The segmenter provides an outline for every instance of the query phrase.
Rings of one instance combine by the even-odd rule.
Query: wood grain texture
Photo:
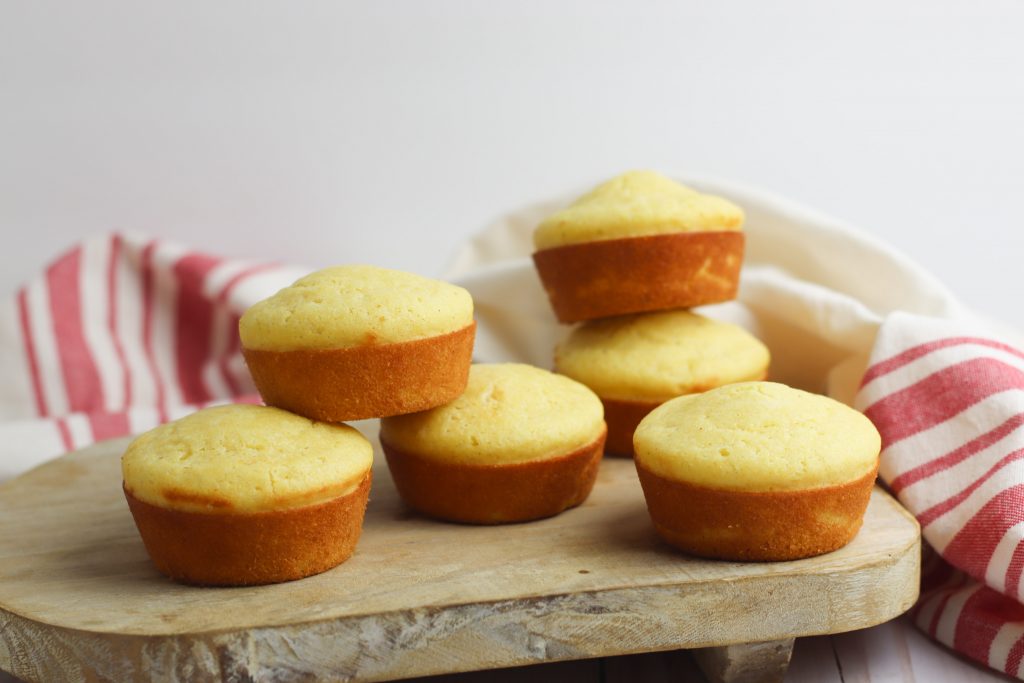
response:
[[[1015,680],[960,657],[924,637],[906,618],[900,618],[874,627],[842,634],[797,639],[790,665],[784,680],[788,683],[975,683],[1005,683]],[[708,683],[687,649],[595,659],[568,661],[504,669],[440,675],[406,680],[430,683]],[[0,683],[20,683],[22,681],[0,671]]]
[[[662,543],[653,531],[631,460],[605,459],[591,497],[582,506],[545,521],[498,527],[477,527],[440,523],[416,516],[403,507],[378,456],[363,537],[353,558],[336,569],[300,581],[264,587],[219,589],[178,586],[159,575],[149,562],[121,494],[118,459],[125,442],[117,440],[60,458],[0,487],[0,667],[26,680],[248,680],[302,681],[320,678],[369,681],[638,652],[726,645],[858,629],[887,620],[906,610],[918,596],[919,535],[916,523],[882,491],[874,492],[863,531],[848,547],[821,557],[786,563],[733,563],[690,558]],[[372,438],[376,423],[359,425]]]

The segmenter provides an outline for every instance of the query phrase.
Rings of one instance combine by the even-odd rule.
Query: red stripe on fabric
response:
[[[156,393],[158,419],[161,424],[167,421],[167,409],[164,382],[155,359],[153,348],[153,325],[155,301],[155,275],[153,261],[153,256],[158,241],[154,240],[150,242],[143,248],[141,258],[142,294],[142,335],[143,347],[149,369],[155,385]]]
[[[262,405],[262,397],[258,394],[244,394],[235,397],[231,400],[235,403],[255,405]]]
[[[228,342],[221,357],[217,364],[223,380],[234,398],[244,394],[247,389],[235,377],[230,368],[231,359],[240,351],[240,342],[238,330],[239,319],[238,315],[231,315],[228,320],[227,338]],[[279,267],[277,263],[265,263],[251,266],[237,273],[227,281],[216,298],[219,305],[227,305],[231,293],[240,282],[256,274]]]
[[[913,361],[936,350],[961,345],[980,345],[1005,351],[1024,359],[1024,352],[1006,344],[989,339],[977,337],[951,337],[918,345],[904,351],[893,357],[875,364],[868,368],[861,382],[862,387],[871,381],[883,375],[888,374]]]
[[[922,591],[921,590],[917,603],[914,605],[909,614],[911,619],[920,629],[925,631],[927,630],[926,626],[919,621],[923,608],[935,597]]]
[[[1010,463],[1024,458],[1024,449],[1019,449],[1008,454],[1002,458],[979,477],[973,481],[966,487],[954,495],[927,509],[918,515],[918,521],[922,527],[926,527],[944,514],[958,505],[1002,468]]]
[[[111,236],[110,253],[107,276],[108,314],[107,323],[110,336],[119,363],[123,374],[123,408],[129,408],[132,399],[130,370],[121,337],[118,331],[118,264],[121,257],[122,247],[122,238],[118,233]]]
[[[194,252],[178,260],[173,271],[178,283],[178,293],[176,307],[175,344],[177,359],[177,377],[184,403],[200,403],[211,399],[211,395],[203,379],[203,370],[209,356],[212,331],[213,303],[203,291],[207,276],[223,259]]]
[[[1024,543],[1018,542],[1014,552],[1008,565],[1004,580],[1004,592],[1016,599],[1020,599],[1019,584],[1021,574],[1024,569]]]
[[[1024,371],[995,359],[983,357],[964,361],[935,372],[913,385],[881,399],[864,411],[882,434],[884,448],[945,421],[993,394],[1012,389],[1024,389]]]
[[[121,412],[109,413],[105,412],[103,413],[92,413],[88,415],[89,422],[95,442],[130,434],[131,432],[128,416],[126,412]]]
[[[972,658],[987,664],[991,645],[1001,627],[1008,622],[1024,620],[1024,606],[987,587],[982,587],[967,599],[956,624],[952,648]]]
[[[945,590],[945,594],[941,598],[938,606],[933,615],[927,630],[928,634],[934,639],[936,636],[937,628],[949,601],[955,593],[962,589],[967,584],[967,576],[962,574],[954,584]]]
[[[996,428],[941,456],[928,461],[896,477],[889,485],[891,490],[897,494],[908,486],[949,468],[965,460],[969,457],[999,441],[1019,427],[1024,423],[1024,414],[1018,414],[1012,416]]]
[[[932,596],[928,595],[922,590],[916,603],[909,612],[910,618],[914,623],[917,623],[921,612],[926,603],[930,600]],[[921,628],[925,628],[922,625]]]
[[[1011,676],[1017,676],[1021,661],[1024,656],[1024,636],[1021,636],[1014,644],[1010,650],[1008,655],[1006,667],[1004,671]]]
[[[952,563],[980,581],[984,581],[985,571],[996,547],[1009,528],[1024,520],[1024,482],[1010,487],[998,493],[961,527],[942,554]]]
[[[104,409],[104,393],[98,369],[86,342],[81,307],[81,265],[82,247],[77,247],[49,267],[46,274],[53,327],[70,412],[86,412]]]
[[[74,449],[74,445],[69,426],[63,418],[56,418],[55,423],[57,429],[65,451],[70,451]]]
[[[39,416],[44,417],[48,415],[48,410],[41,379],[40,370],[31,328],[30,317],[27,299],[27,290],[23,288],[18,291],[17,297],[18,315],[26,356],[28,361],[30,378],[34,396],[36,409]]]

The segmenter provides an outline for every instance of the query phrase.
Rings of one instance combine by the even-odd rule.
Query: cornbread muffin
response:
[[[791,560],[830,552],[848,543],[859,530],[876,475],[881,442],[877,430],[864,415],[832,399],[768,382],[751,382],[727,385],[704,393],[675,398],[654,410],[641,422],[634,435],[635,461],[651,517],[659,534],[671,544],[695,555],[735,560]]]
[[[318,423],[269,406],[232,405],[206,409],[143,434],[130,443],[122,458],[123,489],[146,549],[158,570],[176,581],[205,585],[253,585],[291,580],[326,571],[352,556],[361,531],[371,481],[372,445],[357,431],[349,426]]]
[[[518,364],[472,365],[466,391],[452,403],[429,411],[381,420],[380,438],[393,479],[402,498],[411,507],[430,516],[452,521],[486,524],[524,521],[552,516],[583,502],[593,487],[602,454],[606,430],[599,398],[576,381],[531,366]]]
[[[735,299],[744,248],[743,213],[739,207],[720,197],[702,194],[653,171],[638,171],[623,174],[601,185],[565,209],[544,220],[534,232],[534,262],[558,319],[565,323],[624,314],[673,308],[683,308]]]
[[[319,421],[337,422],[401,414],[428,409],[452,401],[465,388],[474,340],[473,302],[467,291],[454,285],[408,273],[369,266],[355,265],[327,268],[307,276],[248,309],[240,320],[239,329],[245,359],[264,402]]]
[[[721,385],[766,378],[770,357],[768,348],[740,326],[713,320],[682,309],[662,312],[615,317],[587,322],[578,327],[555,349],[555,370],[588,386],[601,398],[608,427],[606,452],[630,456],[633,452],[633,434],[641,419],[660,404],[677,396],[702,392]]]

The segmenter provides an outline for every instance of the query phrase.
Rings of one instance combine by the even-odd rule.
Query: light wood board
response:
[[[65,456],[0,486],[0,668],[27,680],[375,680],[639,652],[757,642],[859,629],[890,619],[908,609],[917,598],[920,549],[918,524],[883,491],[874,491],[863,530],[848,547],[818,558],[787,563],[737,563],[701,560],[680,554],[662,543],[653,532],[631,460],[606,459],[591,498],[582,506],[554,518],[528,524],[485,527],[446,524],[418,517],[404,508],[379,457],[362,539],[354,558],[334,570],[301,581],[256,588],[211,589],[181,586],[164,579],[150,566],[120,490],[119,457],[126,442],[120,439]],[[357,425],[374,439],[375,423]]]

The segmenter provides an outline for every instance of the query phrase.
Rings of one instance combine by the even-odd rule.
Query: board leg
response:
[[[790,661],[794,643],[792,639],[753,643],[746,643],[692,650],[695,661],[710,683],[782,683]]]

